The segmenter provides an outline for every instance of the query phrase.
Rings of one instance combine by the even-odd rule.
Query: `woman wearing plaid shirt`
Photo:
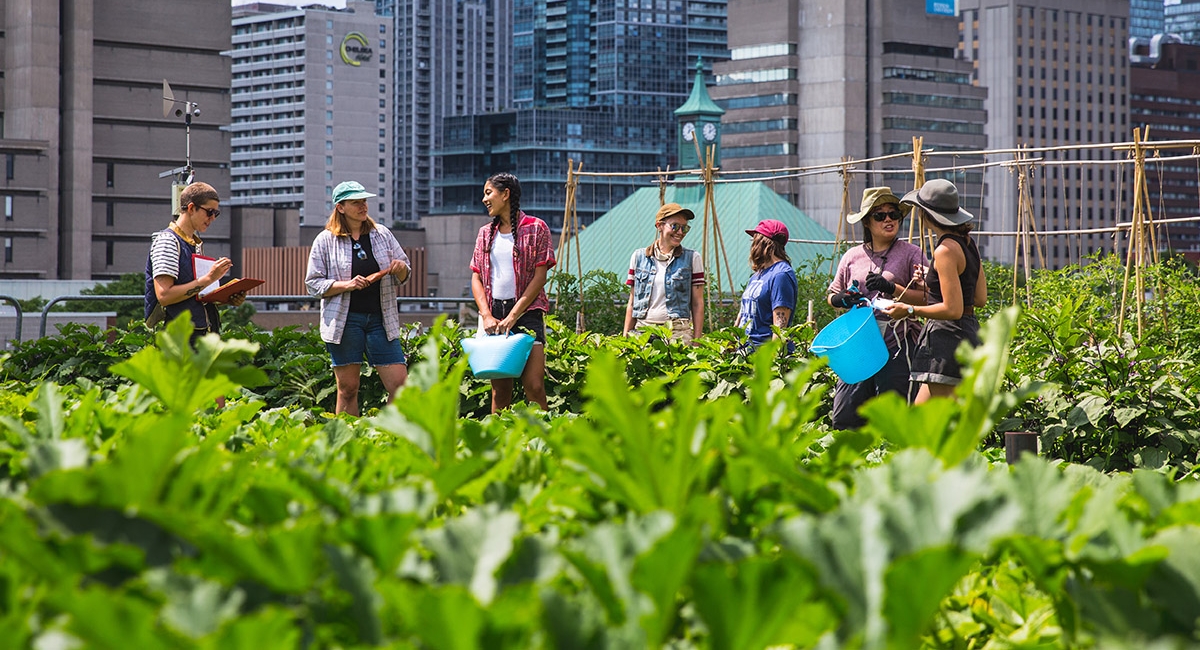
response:
[[[510,173],[500,173],[489,178],[484,187],[483,202],[493,220],[480,228],[472,259],[472,293],[482,318],[483,330],[490,334],[506,334],[513,330],[522,330],[537,339],[520,378],[527,401],[549,409],[544,385],[545,365],[545,338],[544,315],[550,307],[544,288],[548,271],[556,263],[547,225],[540,219],[527,215],[520,210],[521,189],[518,179]],[[492,382],[492,413],[506,408],[512,403],[513,379],[496,379]]]

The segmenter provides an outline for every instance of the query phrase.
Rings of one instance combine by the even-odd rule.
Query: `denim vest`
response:
[[[692,317],[691,302],[693,251],[681,247],[682,253],[677,255],[668,263],[664,282],[666,307],[671,319]],[[638,249],[634,271],[633,299],[633,318],[644,319],[648,312],[653,281],[658,268],[653,258],[647,254],[647,249]]]

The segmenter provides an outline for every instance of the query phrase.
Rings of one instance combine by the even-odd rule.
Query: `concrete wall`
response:
[[[426,216],[420,220],[425,233],[426,247],[429,263],[429,288],[436,291],[438,296],[451,297],[470,297],[471,276],[470,261],[479,228],[486,223],[486,218],[474,215],[448,215]]]

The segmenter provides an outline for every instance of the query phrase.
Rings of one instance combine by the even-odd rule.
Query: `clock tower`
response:
[[[720,117],[726,112],[710,98],[704,80],[702,61],[698,58],[696,64],[696,71],[692,91],[686,102],[674,111],[678,126],[678,164],[680,169],[692,169],[702,167],[702,157],[710,146],[717,146],[714,155],[714,164],[719,166],[720,162],[719,138],[720,134]]]

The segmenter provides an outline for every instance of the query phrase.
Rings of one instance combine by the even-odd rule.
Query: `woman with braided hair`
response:
[[[545,222],[520,210],[521,189],[518,179],[510,173],[497,173],[485,182],[482,201],[492,219],[479,230],[471,264],[473,296],[481,316],[483,330],[490,334],[506,334],[514,330],[522,330],[535,338],[535,343],[520,378],[527,401],[549,409],[544,385],[545,365],[545,339],[544,316],[550,307],[544,288],[548,272],[556,263],[549,230]],[[492,413],[498,412],[511,404],[514,385],[512,379],[493,379],[492,383]]]

